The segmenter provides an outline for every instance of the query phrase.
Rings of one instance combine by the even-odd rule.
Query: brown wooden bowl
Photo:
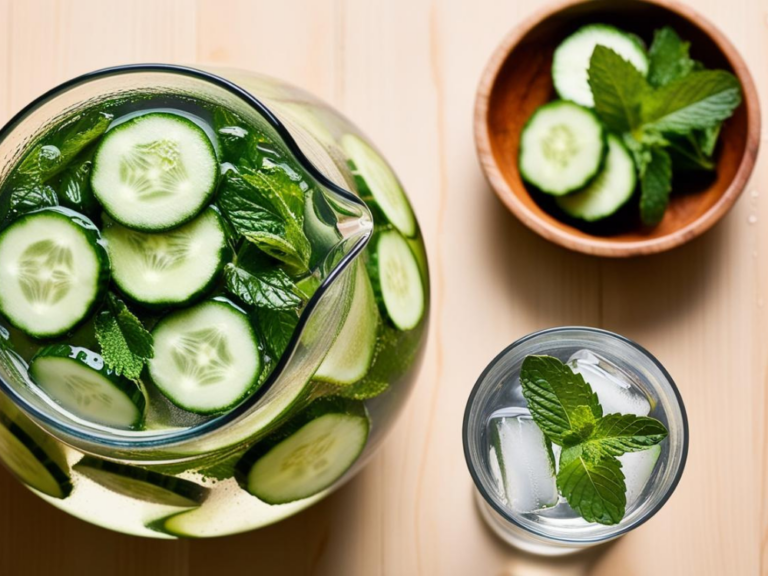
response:
[[[657,253],[683,244],[705,232],[727,213],[742,192],[753,169],[760,142],[760,110],[755,86],[746,65],[732,44],[709,22],[689,8],[667,0],[567,0],[533,15],[510,33],[495,51],[483,74],[478,90],[475,109],[475,136],[478,155],[487,178],[499,197],[524,224],[546,239],[578,252],[611,257],[624,257]],[[691,46],[691,56],[709,67],[729,70],[737,76],[742,85],[744,102],[724,124],[716,153],[717,172],[706,180],[696,176],[676,177],[669,207],[661,223],[653,228],[643,227],[636,216],[629,217],[613,230],[588,228],[562,221],[546,210],[547,197],[525,187],[518,170],[518,149],[520,133],[526,121],[540,105],[556,97],[550,73],[553,51],[566,36],[586,23],[608,23],[638,34],[649,44],[655,29],[670,24]]]

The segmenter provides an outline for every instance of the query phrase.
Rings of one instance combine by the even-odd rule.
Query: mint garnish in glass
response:
[[[668,432],[664,424],[654,418],[628,413],[606,413],[590,383],[557,358],[546,356],[528,356],[523,362],[520,375],[522,390],[533,420],[543,435],[548,447],[552,444],[560,448],[559,461],[556,476],[556,489],[573,509],[587,521],[608,525],[618,524],[625,515],[627,500],[627,488],[621,462],[618,457],[628,453],[644,451],[657,445],[667,437]]]

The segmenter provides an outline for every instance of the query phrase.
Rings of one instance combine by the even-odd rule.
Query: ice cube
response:
[[[496,417],[491,420],[491,442],[497,456],[502,485],[507,501],[512,508],[519,512],[529,512],[557,504],[558,496],[553,462],[542,433],[527,411],[520,410],[518,415]]]
[[[627,502],[626,507],[629,511],[642,493],[652,474],[661,451],[661,447],[658,444],[648,449],[638,452],[626,453],[618,457],[622,465],[622,470],[625,476],[626,492]]]
[[[648,416],[651,408],[649,400],[641,390],[630,382],[627,375],[622,372],[619,368],[588,350],[580,350],[570,357],[568,364],[574,372],[582,375],[597,395],[604,414],[618,413],[627,414],[634,414],[638,416]]]

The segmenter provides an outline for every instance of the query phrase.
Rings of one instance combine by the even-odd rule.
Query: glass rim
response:
[[[246,414],[276,383],[294,353],[308,320],[321,298],[340,275],[362,251],[370,239],[372,231],[368,229],[355,243],[330,272],[306,304],[289,343],[268,378],[248,397],[233,409],[192,427],[172,431],[136,436],[117,436],[104,434],[98,429],[80,425],[72,425],[54,417],[30,403],[0,376],[0,391],[34,418],[53,429],[84,441],[108,448],[123,449],[140,449],[161,448],[193,441],[224,428]],[[104,68],[82,74],[55,86],[34,99],[15,114],[0,129],[0,145],[23,120],[43,105],[69,90],[93,81],[120,75],[140,73],[165,73],[186,76],[207,82],[225,90],[242,100],[260,115],[273,128],[302,168],[321,185],[361,208],[366,214],[369,209],[363,201],[350,191],[336,184],[320,171],[304,153],[285,125],[268,107],[252,94],[235,83],[215,74],[195,68],[181,65],[148,63],[144,64],[130,64]]]
[[[631,339],[610,331],[598,328],[582,326],[563,326],[539,330],[523,336],[507,346],[493,358],[479,376],[471,391],[466,404],[462,427],[462,439],[465,461],[474,485],[486,503],[505,520],[525,531],[552,542],[574,546],[606,542],[623,535],[639,527],[651,518],[665,505],[676,489],[686,466],[689,446],[689,427],[686,409],[678,387],[669,373],[655,356],[644,347]],[[550,535],[544,530],[535,530],[512,517],[506,509],[498,504],[490,495],[480,478],[469,449],[469,427],[470,413],[480,388],[492,369],[513,350],[535,338],[569,331],[578,331],[601,335],[616,339],[634,348],[649,359],[667,380],[680,410],[682,425],[682,448],[680,462],[674,477],[665,493],[652,508],[635,522],[600,537],[580,539],[564,538]]]

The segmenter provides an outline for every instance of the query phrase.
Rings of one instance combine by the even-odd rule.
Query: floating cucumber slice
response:
[[[424,316],[426,297],[419,266],[409,245],[396,231],[388,231],[380,234],[375,242],[370,265],[376,292],[382,302],[386,313],[396,327],[401,330],[410,330],[416,327]]]
[[[208,489],[193,482],[136,467],[85,456],[78,463],[73,466],[74,470],[108,489],[131,498],[157,504],[180,507],[198,507],[208,494]]]
[[[620,139],[612,134],[607,137],[608,150],[604,166],[596,178],[584,189],[568,195],[556,198],[558,206],[569,215],[587,221],[595,221],[614,215],[632,196],[636,186],[636,172],[633,160],[625,146]]]
[[[603,24],[593,24],[582,27],[563,41],[555,51],[552,64],[552,75],[555,88],[560,97],[588,107],[594,106],[594,98],[588,82],[588,71],[591,57],[595,47],[599,45],[609,48],[629,62],[644,76],[648,73],[649,61],[642,43],[633,35],[626,33],[612,26]]]
[[[163,394],[173,403],[186,410],[202,414],[211,414],[225,411],[238,403],[256,387],[262,368],[262,361],[256,336],[246,314],[226,299],[214,299],[174,313],[160,321],[153,331],[154,343],[154,356],[149,362],[149,370],[154,382]]]
[[[51,497],[60,499],[65,498],[71,493],[72,485],[69,476],[51,457],[43,447],[38,443],[18,425],[2,417],[0,424],[0,457],[10,471],[23,482],[38,491]]]
[[[369,419],[362,403],[336,398],[328,398],[317,401],[276,433],[272,440],[268,439],[258,444],[246,454],[236,467],[236,477],[243,488],[256,497],[270,504],[283,504],[310,497],[328,488],[341,478],[357,459],[365,446],[369,431]]]
[[[13,325],[35,338],[51,338],[63,335],[86,318],[93,310],[103,294],[109,277],[109,264],[106,252],[100,243],[100,236],[92,222],[83,216],[64,208],[46,208],[20,217],[0,234],[0,310]]]
[[[379,318],[372,287],[364,266],[359,263],[354,263],[355,285],[352,291],[350,309],[337,337],[314,377],[317,380],[339,385],[349,385],[363,378],[368,371],[373,361]]]
[[[196,216],[213,196],[219,172],[217,157],[211,141],[202,129],[189,119],[172,113],[156,112],[139,116],[118,125],[106,133],[95,154],[91,181],[95,196],[113,219],[127,227],[147,231],[163,231],[182,225]]]
[[[113,268],[113,278],[121,291],[135,301],[151,307],[171,305],[188,304],[202,296],[213,286],[231,253],[221,216],[214,208],[209,208],[191,222],[168,232],[152,234],[134,230],[116,224],[106,227],[104,234]]]
[[[358,136],[351,134],[345,134],[341,140],[341,145],[347,157],[361,196],[366,200],[373,199],[389,223],[393,225],[407,237],[415,236],[417,229],[416,220],[409,202],[397,178],[392,170],[384,160],[374,149]]]
[[[120,428],[137,428],[143,420],[145,401],[143,393],[135,383],[117,375],[107,369],[101,356],[88,350],[67,345],[53,345],[41,349],[34,357],[30,365],[29,373],[33,381],[54,401],[73,414],[90,422]]]
[[[576,191],[588,184],[598,173],[602,166],[606,148],[605,129],[593,111],[567,101],[553,101],[538,108],[525,125],[520,138],[519,167],[522,178],[547,194],[561,196]]]

